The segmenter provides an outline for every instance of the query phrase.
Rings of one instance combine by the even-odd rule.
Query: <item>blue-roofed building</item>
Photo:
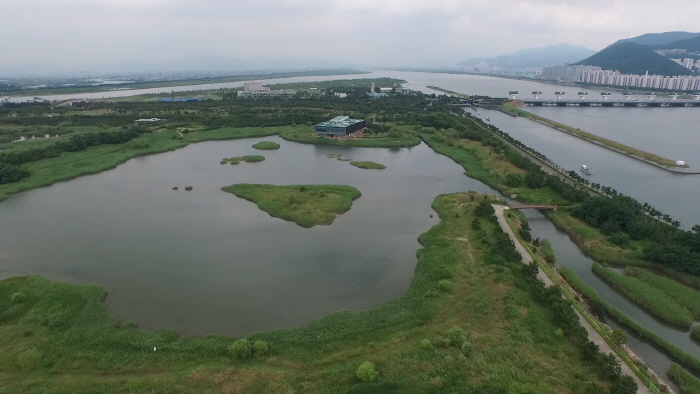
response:
[[[331,137],[344,137],[366,128],[366,120],[352,119],[347,116],[338,116],[330,120],[320,123],[315,126],[315,131],[317,135]]]

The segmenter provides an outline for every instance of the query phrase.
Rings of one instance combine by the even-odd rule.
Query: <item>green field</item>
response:
[[[382,164],[370,161],[350,161],[350,164],[359,168],[364,169],[385,169],[386,167]]]
[[[353,187],[334,185],[299,185],[283,186],[259,184],[236,184],[221,188],[222,190],[256,203],[260,209],[275,217],[294,222],[303,227],[312,227],[316,225],[331,225],[335,218],[350,209],[354,200],[360,197],[360,191]]]

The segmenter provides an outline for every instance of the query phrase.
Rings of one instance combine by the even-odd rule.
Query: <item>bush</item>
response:
[[[615,245],[620,246],[624,246],[628,245],[630,241],[630,237],[627,233],[621,232],[614,232],[608,236],[608,240]]]
[[[430,340],[426,339],[424,339],[420,341],[420,348],[424,350],[433,350],[434,348],[434,347]]]
[[[464,343],[467,339],[466,332],[461,328],[457,326],[453,326],[447,333],[447,338],[452,346],[457,347]]]
[[[612,338],[614,342],[620,345],[624,344],[627,342],[628,338],[625,332],[621,330],[613,330],[611,334],[611,338]]]
[[[267,354],[269,350],[269,346],[266,342],[261,340],[258,340],[253,343],[252,347],[252,351],[257,355],[262,355]]]
[[[228,347],[228,351],[231,356],[237,359],[244,359],[250,357],[252,354],[252,349],[250,344],[247,339],[243,338],[243,339],[236,340],[233,344]]]
[[[27,295],[21,292],[16,292],[11,295],[11,302],[15,304],[20,303],[21,303],[27,300]]]
[[[20,368],[25,369],[29,369],[37,367],[41,360],[41,355],[39,351],[33,348],[31,348],[24,351],[19,354],[17,360],[17,364]]]
[[[448,279],[443,279],[438,282],[438,288],[440,291],[447,292],[451,292],[453,288],[453,283]]]
[[[375,381],[378,377],[378,373],[375,368],[374,364],[370,362],[364,362],[357,368],[356,375],[359,380],[363,382],[370,382]]]
[[[464,341],[461,345],[461,351],[464,355],[468,356],[474,353],[475,350],[473,345],[472,343],[468,341]]]

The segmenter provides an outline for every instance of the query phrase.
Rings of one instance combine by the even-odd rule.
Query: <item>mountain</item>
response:
[[[695,33],[680,31],[674,31],[676,32],[653,33],[649,33],[630,38],[618,40],[613,45],[625,42],[631,42],[643,45],[654,46],[668,44],[675,41],[684,40],[700,36],[700,33]]]
[[[226,72],[272,70],[317,69],[353,68],[358,66],[347,63],[337,62],[321,59],[289,58],[271,59],[258,57],[254,58],[233,58],[221,55],[201,55],[199,56],[190,56],[176,60],[155,62],[127,61],[109,64],[85,64],[71,67],[48,64],[15,64],[6,65],[0,64],[0,77],[4,77],[85,73],[125,73],[211,71]]]
[[[654,49],[685,49],[691,52],[695,52],[700,51],[700,35],[692,38],[674,41],[670,43],[656,45],[650,46]]]
[[[542,47],[523,49],[510,54],[491,58],[471,58],[458,63],[458,65],[469,66],[486,63],[490,66],[494,67],[514,69],[521,68],[531,68],[575,62],[592,55],[595,51],[582,46],[563,43],[565,44],[553,45]]]
[[[606,70],[616,70],[624,74],[631,74],[642,75],[648,72],[650,74],[670,76],[687,75],[693,74],[689,69],[683,67],[669,59],[655,53],[650,47],[631,42],[623,42],[614,44],[583,60],[574,65],[585,65],[598,66]]]

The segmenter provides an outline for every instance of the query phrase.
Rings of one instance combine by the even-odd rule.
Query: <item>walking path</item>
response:
[[[579,317],[580,324],[588,332],[588,336],[591,341],[599,346],[600,350],[605,353],[612,353],[619,360],[623,374],[633,377],[638,387],[637,394],[652,394],[651,390],[635,375],[627,364],[621,360],[602,337],[578,311],[574,309]],[[499,223],[502,228],[514,243],[516,249],[521,255],[523,263],[528,263],[532,262],[531,256],[517,238],[505,219],[504,212],[509,207],[501,205],[492,205]],[[553,285],[552,280],[541,270],[539,270],[537,277],[548,287]]]

